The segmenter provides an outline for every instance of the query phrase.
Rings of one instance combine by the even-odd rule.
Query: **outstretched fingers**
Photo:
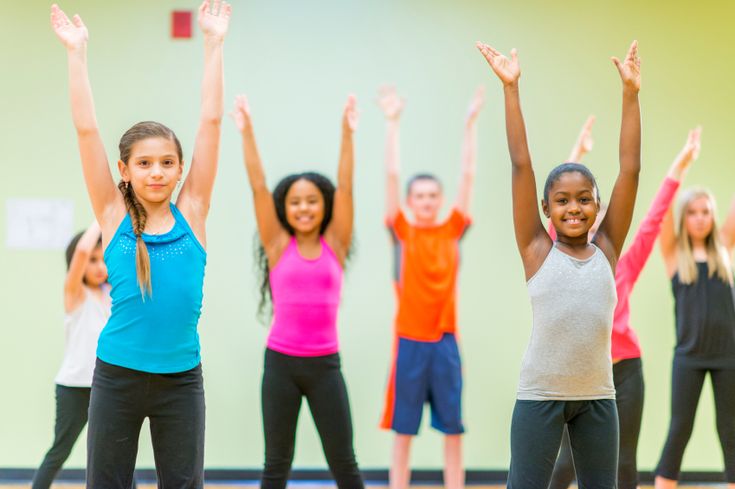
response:
[[[206,15],[210,15],[216,17],[229,18],[232,12],[232,8],[231,4],[223,0],[214,0],[211,2],[208,0],[204,0],[199,8],[199,16],[201,17]]]
[[[250,109],[249,102],[246,95],[241,94],[236,96],[236,105],[243,114],[250,115]]]
[[[73,24],[77,27],[80,28],[84,28],[86,27],[83,22],[81,18],[78,14],[75,14],[72,19]]]
[[[344,109],[343,118],[343,122],[349,130],[353,132],[356,130],[359,116],[356,106],[356,98],[354,94],[349,94]]]
[[[585,122],[583,126],[583,132],[586,133],[590,133],[593,126],[596,120],[596,118],[594,115],[590,115]]]
[[[248,100],[245,95],[240,94],[235,96],[235,101],[233,109],[228,113],[233,120],[238,128],[241,132],[250,125],[250,108]]]
[[[612,56],[611,59],[614,64],[618,70],[621,75],[623,74],[623,70],[622,63],[620,59],[614,56]]]
[[[701,125],[690,131],[689,138],[689,143],[693,148],[692,155],[693,159],[697,159],[701,150],[701,135],[702,129]]]
[[[616,57],[611,58],[613,62],[618,70],[624,85],[638,91],[640,88],[641,77],[640,76],[640,70],[641,62],[638,53],[638,41],[633,41],[623,61]]]
[[[493,66],[493,59],[501,54],[495,50],[488,45],[477,41],[476,46],[481,53],[485,58],[490,65]]]
[[[506,86],[515,84],[520,76],[520,68],[518,60],[517,50],[513,49],[510,54],[510,58],[506,57],[494,48],[478,41],[476,45],[494,72]]]
[[[638,41],[634,40],[631,45],[628,52],[626,61],[633,63],[640,68],[640,59],[638,56]]]
[[[199,17],[201,18],[204,14],[208,12],[210,5],[208,0],[204,0],[200,5],[198,11]]]
[[[64,11],[59,8],[57,4],[53,4],[51,7],[51,19],[52,25],[55,29],[63,27],[70,24],[69,18],[67,16]]]

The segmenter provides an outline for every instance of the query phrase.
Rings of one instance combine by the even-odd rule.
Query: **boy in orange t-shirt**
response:
[[[464,472],[461,453],[461,436],[464,431],[461,414],[462,377],[460,356],[456,338],[456,284],[460,259],[459,242],[470,224],[469,205],[475,172],[476,146],[475,122],[484,100],[484,90],[480,86],[471,102],[466,121],[462,155],[462,172],[457,200],[448,218],[444,222],[437,221],[443,198],[442,185],[434,175],[418,173],[408,181],[406,206],[412,211],[414,223],[410,223],[400,207],[398,142],[399,120],[404,103],[393,87],[381,89],[379,103],[387,119],[387,138],[386,145],[387,195],[386,224],[392,235],[395,254],[394,275],[398,306],[395,322],[395,353],[386,395],[386,404],[380,427],[396,432],[390,475],[390,489],[406,489],[410,481],[409,457],[411,440],[418,432],[425,402],[431,406],[431,426],[445,434],[445,459],[444,480],[446,489],[461,489],[464,485]]]

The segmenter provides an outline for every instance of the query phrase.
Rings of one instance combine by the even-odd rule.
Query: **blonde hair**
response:
[[[705,239],[705,243],[707,255],[708,277],[716,276],[726,283],[733,284],[733,278],[730,260],[727,250],[721,240],[716,220],[716,208],[714,196],[707,190],[703,188],[691,188],[682,193],[677,206],[676,246],[677,250],[677,270],[680,282],[684,284],[694,284],[698,279],[698,271],[692,248],[691,239],[687,231],[685,222],[688,208],[693,201],[702,198],[707,199],[712,215],[712,227],[710,233]]]
[[[136,270],[139,286],[143,297],[152,295],[152,289],[150,259],[146,245],[142,238],[142,234],[145,228],[147,217],[146,210],[136,197],[131,184],[121,180],[118,187],[123,196],[127,211],[131,218],[131,223],[136,239]],[[136,124],[123,134],[119,143],[120,159],[126,166],[130,157],[133,145],[138,141],[149,138],[162,138],[170,140],[175,143],[179,160],[182,161],[182,151],[180,143],[173,131],[164,125],[153,121],[144,121]]]

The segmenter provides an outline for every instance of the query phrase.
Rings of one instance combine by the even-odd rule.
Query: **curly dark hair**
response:
[[[324,217],[320,226],[320,236],[324,233],[332,219],[334,198],[336,188],[330,179],[323,175],[315,172],[305,172],[286,176],[276,186],[272,194],[279,222],[288,233],[293,236],[295,232],[293,228],[288,222],[286,215],[286,196],[292,185],[299,180],[306,180],[314,184],[320,192],[324,200]],[[259,319],[264,322],[272,316],[272,294],[269,276],[270,270],[266,253],[260,238],[256,232],[254,240],[255,260],[256,267],[260,276],[259,287],[260,299],[257,312]]]

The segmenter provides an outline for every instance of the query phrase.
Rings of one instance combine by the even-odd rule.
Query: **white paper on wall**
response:
[[[73,201],[64,199],[18,198],[8,198],[6,202],[7,223],[6,236],[6,245],[8,249],[53,250],[64,249],[73,235]]]

